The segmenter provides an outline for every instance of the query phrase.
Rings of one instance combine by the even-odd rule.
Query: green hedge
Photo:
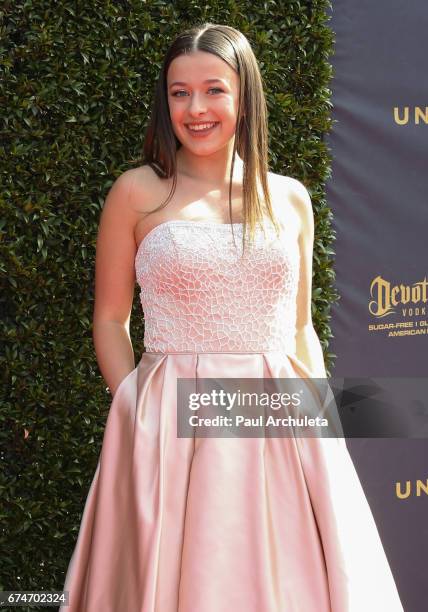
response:
[[[154,84],[167,46],[178,32],[198,22],[208,21],[233,25],[248,37],[259,60],[267,92],[270,128],[270,166],[273,171],[300,179],[310,190],[316,214],[313,317],[329,367],[333,357],[328,351],[330,305],[337,297],[333,289],[331,212],[325,201],[324,183],[330,174],[330,156],[323,138],[332,126],[329,82],[333,71],[329,62],[334,39],[327,22],[328,1],[269,1],[257,3],[241,0],[211,2],[147,0],[77,2],[26,1],[18,0],[1,4],[1,185],[0,206],[2,391],[1,398],[1,525],[0,590],[60,590],[78,532],[83,507],[97,462],[111,398],[98,369],[92,339],[95,245],[100,211],[111,183],[140,156]],[[131,329],[137,363],[142,353],[143,322],[136,287]]]

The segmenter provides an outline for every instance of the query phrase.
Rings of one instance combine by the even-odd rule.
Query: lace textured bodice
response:
[[[163,352],[257,352],[274,351],[295,352],[296,297],[299,272],[299,253],[297,241],[283,232],[279,239],[272,224],[265,225],[265,236],[261,227],[257,226],[255,244],[247,240],[245,253],[242,259],[242,224],[234,224],[234,242],[230,225],[207,221],[169,220],[154,227],[140,243],[135,259],[136,278],[141,290],[140,299],[144,315],[144,344],[146,351]]]

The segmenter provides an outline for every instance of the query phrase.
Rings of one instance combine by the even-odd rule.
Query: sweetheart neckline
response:
[[[199,220],[194,221],[183,219],[171,219],[160,223],[153,227],[143,238],[139,244],[136,252],[135,259],[136,259],[142,247],[146,242],[151,235],[155,233],[158,228],[172,224],[184,224],[207,225],[224,227],[237,226],[244,226],[243,222],[233,223],[222,223],[206,220]]]

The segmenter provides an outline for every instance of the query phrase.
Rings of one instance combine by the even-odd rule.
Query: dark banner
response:
[[[405,2],[401,0],[333,0],[330,25],[335,34],[335,52],[331,60],[334,71],[332,90],[334,127],[327,140],[332,156],[332,176],[327,186],[327,199],[333,210],[337,235],[335,244],[337,288],[341,298],[332,311],[333,340],[330,348],[337,356],[332,373],[337,377],[427,377],[428,321],[428,273],[426,235],[428,224],[428,160],[427,147],[428,125],[428,81],[426,77],[426,58],[428,54],[428,3],[424,0]],[[428,441],[412,439],[397,434],[397,439],[348,439],[347,443],[374,514],[406,612],[426,611],[426,568],[428,561]],[[428,397],[422,397],[411,408],[403,398],[403,413],[411,409],[417,413],[423,429],[428,426]]]

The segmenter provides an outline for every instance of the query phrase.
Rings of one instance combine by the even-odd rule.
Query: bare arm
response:
[[[133,170],[128,170],[118,177],[112,186],[106,198],[100,219],[96,249],[95,278],[95,303],[93,315],[93,337],[98,364],[101,372],[113,396],[119,384],[135,367],[134,354],[130,336],[129,325],[135,286],[134,260],[136,252],[134,236],[134,227],[136,220],[130,204],[131,191],[134,178]]]
[[[313,378],[326,378],[326,372],[322,348],[317,334],[313,326],[311,312],[312,284],[312,269],[314,234],[314,221],[311,201],[309,193],[303,184],[293,178],[293,191],[292,202],[298,214],[300,221],[299,243],[300,257],[300,270],[297,301],[296,340],[296,353],[298,358],[308,368]]]

